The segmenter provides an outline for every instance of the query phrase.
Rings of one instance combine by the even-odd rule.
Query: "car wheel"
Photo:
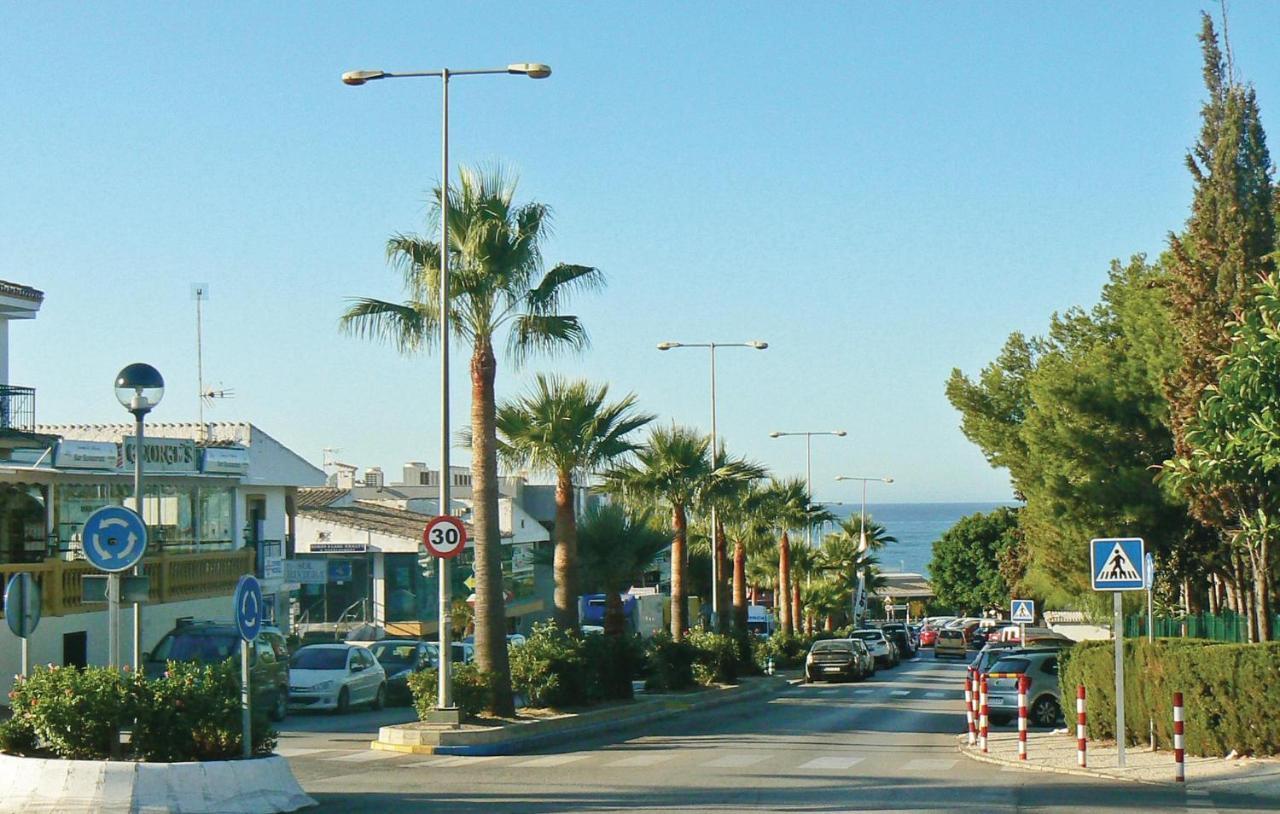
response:
[[[350,709],[350,696],[348,687],[342,687],[338,695],[337,700],[336,711],[340,714],[346,714]]]
[[[380,684],[373,700],[370,707],[374,710],[381,710],[385,706],[386,698],[386,685],[385,682]]]
[[[1028,711],[1028,717],[1033,725],[1048,727],[1055,725],[1061,714],[1060,707],[1056,699],[1047,695],[1037,699]]]
[[[278,722],[282,721],[286,718],[288,709],[288,694],[287,689],[278,689],[275,695],[273,705],[268,715],[269,719],[274,722]]]

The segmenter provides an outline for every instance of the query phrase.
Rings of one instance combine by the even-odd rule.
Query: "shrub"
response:
[[[527,705],[535,707],[561,707],[578,705],[588,702],[587,683],[588,662],[583,639],[562,629],[552,622],[535,624],[525,643],[510,650],[510,669],[513,689],[522,694]]]
[[[694,631],[689,634],[687,641],[697,650],[692,668],[694,679],[703,686],[709,686],[716,683],[734,683],[737,679],[737,650],[734,640],[728,635],[705,631]]]
[[[793,668],[802,665],[811,643],[810,639],[800,635],[776,633],[758,643],[756,657],[759,663],[763,666],[767,660],[771,658],[775,669]]]
[[[172,662],[166,675],[152,681],[138,674],[106,667],[36,669],[29,677],[17,679],[10,697],[13,716],[0,740],[0,747],[7,751],[32,752],[39,746],[66,759],[101,759],[116,756],[166,762],[227,759],[240,756],[242,740],[238,670],[230,660],[217,666]],[[253,723],[254,753],[269,753],[275,746],[275,734],[266,723],[265,711],[258,712]],[[127,753],[117,746],[122,729],[133,730]]]
[[[452,670],[453,688],[453,701],[464,716],[475,716],[492,708],[493,694],[491,676],[473,664],[454,664]],[[420,719],[426,718],[429,713],[437,708],[438,672],[431,669],[412,673],[407,678],[415,709]]]
[[[1200,756],[1226,754],[1234,749],[1243,754],[1265,755],[1280,753],[1280,720],[1272,713],[1280,703],[1280,643],[1246,644],[1219,644],[1202,640],[1162,639],[1151,642],[1131,638],[1125,642],[1125,672],[1126,740],[1133,744],[1147,741],[1147,720],[1154,720],[1157,743],[1166,749],[1172,746],[1172,693],[1183,692],[1187,753]],[[1086,686],[1090,733],[1098,738],[1115,738],[1114,642],[1086,642],[1073,647],[1059,671],[1064,698],[1074,698],[1077,684]]]
[[[639,676],[644,656],[643,645],[636,636],[620,636],[592,635],[584,638],[584,655],[587,666],[587,696],[589,701],[628,700],[634,697],[632,681]]]
[[[699,651],[686,640],[677,642],[667,632],[660,632],[651,638],[646,648],[646,689],[659,691],[684,689],[694,684],[693,666]]]

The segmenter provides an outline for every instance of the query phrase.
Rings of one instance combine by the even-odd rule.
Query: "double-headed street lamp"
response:
[[[442,79],[442,176],[440,200],[441,218],[439,303],[441,398],[439,515],[450,514],[449,324],[449,232],[448,228],[449,160],[449,80],[456,76],[495,74],[523,75],[535,79],[547,78],[551,73],[551,67],[540,63],[516,63],[503,68],[455,70],[446,68],[437,70],[395,73],[380,70],[348,71],[341,76],[346,85],[359,86],[375,79],[437,77]],[[451,710],[450,716],[457,717],[451,690],[450,628],[452,621],[448,559],[437,559],[439,585],[438,710]]]
[[[711,434],[712,470],[717,469],[719,464],[716,413],[716,349],[728,347],[744,348],[763,350],[768,348],[768,343],[760,340],[752,340],[747,342],[733,343],[718,342],[688,343],[665,341],[658,344],[657,348],[661,351],[679,348],[708,348],[710,352],[711,420]],[[719,564],[718,540],[716,535],[717,523],[717,511],[713,502],[711,509],[711,521],[712,581],[712,628],[719,630]]]
[[[895,480],[891,477],[866,477],[839,475],[834,480],[841,481],[860,481],[862,485],[861,525],[861,538],[859,548],[859,553],[865,552],[867,548],[867,528],[866,499],[868,482],[879,482],[891,485]]]
[[[134,487],[134,509],[140,520],[145,524],[143,481],[144,451],[144,423],[146,415],[162,400],[164,392],[164,379],[157,369],[146,363],[133,363],[122,369],[115,379],[115,393],[118,401],[135,417]],[[136,672],[141,668],[141,605],[134,601],[132,609],[132,624],[133,640],[132,669]],[[109,620],[109,661],[114,668],[119,662],[118,596],[108,607],[115,610],[117,618]],[[142,566],[133,567],[133,575],[142,575]],[[115,584],[115,590],[119,591],[119,580]]]
[[[810,431],[792,432],[774,431],[770,433],[770,437],[775,438],[787,436],[804,436],[806,441],[806,486],[811,502],[814,498],[811,470],[811,440],[813,436],[826,436],[845,437],[848,433],[843,430],[834,430],[830,431]],[[806,528],[806,546],[812,549],[812,523],[807,523]]]

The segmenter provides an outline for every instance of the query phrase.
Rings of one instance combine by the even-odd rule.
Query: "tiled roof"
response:
[[[305,508],[300,504],[299,513],[314,521],[326,522],[366,531],[371,531],[411,539],[420,539],[429,516],[411,511],[365,503],[357,503],[345,506],[331,506],[320,508]],[[471,531],[471,525],[466,523],[469,535]]]
[[[296,504],[299,510],[318,508],[326,508],[347,494],[349,490],[333,487],[310,487],[298,489]]]

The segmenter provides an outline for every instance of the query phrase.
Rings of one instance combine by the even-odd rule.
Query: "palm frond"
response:
[[[565,348],[579,350],[589,346],[589,339],[586,331],[576,316],[554,315],[520,314],[514,320],[508,338],[508,352],[518,364],[535,351],[551,352]]]
[[[415,302],[408,302],[400,304],[366,298],[352,298],[352,304],[340,318],[340,330],[349,335],[391,343],[400,353],[411,353],[434,346],[437,336],[435,316]]]
[[[538,285],[530,290],[526,298],[526,306],[530,314],[553,314],[559,311],[563,295],[576,291],[593,291],[601,289],[605,283],[604,274],[598,269],[581,265],[559,264],[546,273]]]

